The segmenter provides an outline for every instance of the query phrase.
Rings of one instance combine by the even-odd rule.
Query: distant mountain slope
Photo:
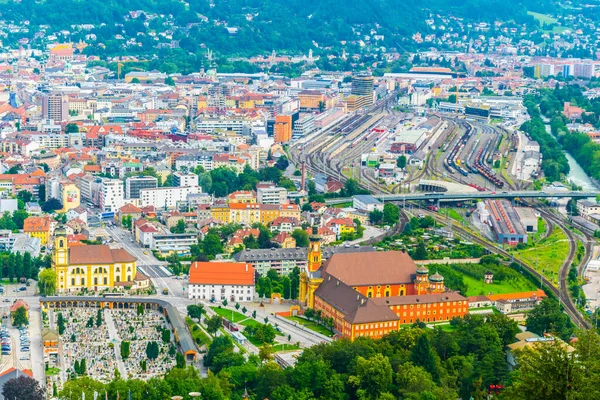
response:
[[[380,43],[392,48],[400,44],[416,32],[426,32],[428,28],[425,22],[431,14],[441,17],[453,16],[468,22],[488,22],[512,20],[516,23],[533,23],[534,19],[526,14],[528,10],[547,12],[554,8],[554,3],[541,0],[351,0],[191,0],[187,2],[172,0],[128,0],[124,1],[108,0],[22,0],[18,2],[10,1],[0,8],[0,18],[15,22],[30,21],[30,26],[49,25],[52,30],[72,30],[72,24],[94,24],[98,42],[111,41],[117,34],[132,37],[149,29],[161,30],[170,29],[174,31],[173,38],[183,40],[182,47],[193,52],[200,42],[224,54],[247,54],[274,50],[305,51],[316,43],[320,46],[338,46],[341,41],[355,41],[374,34],[384,36]],[[125,15],[134,10],[142,10],[149,14],[172,15],[175,25],[163,25],[167,19],[156,18],[146,28],[141,18],[130,20]],[[176,29],[201,21],[201,16],[207,17],[209,21],[189,29]],[[236,34],[227,31],[225,27],[238,27]]]

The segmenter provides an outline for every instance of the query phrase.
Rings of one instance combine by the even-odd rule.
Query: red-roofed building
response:
[[[249,263],[227,262],[195,262],[190,266],[189,277],[189,299],[201,299],[215,301],[221,301],[226,300],[233,303],[238,302],[249,302],[253,300],[254,296],[254,269]]]

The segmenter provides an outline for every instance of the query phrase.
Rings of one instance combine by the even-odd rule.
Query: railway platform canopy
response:
[[[461,193],[478,193],[477,189],[470,186],[454,182],[433,180],[429,180],[421,179],[419,182],[419,189],[424,192],[438,192]]]

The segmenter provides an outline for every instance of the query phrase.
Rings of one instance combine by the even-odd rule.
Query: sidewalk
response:
[[[122,378],[126,380],[128,376],[120,353],[120,347],[121,341],[116,330],[112,316],[109,310],[104,309],[103,315],[105,324],[106,323],[109,335],[109,338],[114,345],[115,356],[117,361],[117,365]]]

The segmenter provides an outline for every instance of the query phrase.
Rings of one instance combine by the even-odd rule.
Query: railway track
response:
[[[547,290],[553,293],[563,305],[566,313],[578,327],[589,328],[590,324],[577,309],[569,293],[568,276],[569,270],[576,257],[578,238],[568,227],[566,222],[548,211],[540,209],[541,214],[549,222],[548,229],[554,229],[553,226],[563,231],[569,240],[569,252],[567,258],[559,269],[559,286],[555,286],[540,274],[532,267],[513,255],[496,246],[496,245],[473,234],[454,221],[452,223],[453,227],[458,234],[466,239],[479,244],[491,252],[502,255],[517,262],[525,269],[534,276],[539,276],[543,286],[545,279]],[[306,160],[308,170],[312,173],[323,173],[330,176],[339,176],[342,182],[348,179],[340,173],[342,167],[346,166],[341,164],[361,153],[372,144],[370,140],[349,149],[346,146],[343,158],[334,160],[332,154],[326,151],[320,152],[315,151],[321,148],[329,148],[334,146],[336,140],[348,143],[360,136],[364,130],[359,133],[349,134],[341,139],[339,135],[327,138],[314,149]],[[395,191],[400,185],[394,186],[391,191],[381,187],[375,178],[363,172],[359,184],[364,188],[368,187],[374,194],[387,194]],[[434,176],[439,173],[432,164],[435,160],[435,150],[430,153],[422,173],[412,178],[413,182],[428,173]],[[589,235],[582,232],[584,236],[585,252],[581,265],[585,265],[592,255],[592,242]],[[388,231],[385,235],[392,235],[399,231],[405,225],[399,222],[393,230]],[[440,222],[448,223],[440,220],[441,216],[434,212],[423,210]],[[511,191],[517,187],[507,181],[498,177]],[[451,179],[461,182],[454,174],[450,174]],[[294,163],[299,161],[296,157],[292,156]],[[484,157],[488,154],[479,154]],[[456,142],[459,143],[462,137]]]
[[[578,327],[583,328],[590,328],[590,324],[581,314],[577,309],[570,296],[568,285],[568,275],[569,269],[575,259],[577,251],[577,239],[573,233],[567,228],[563,226],[564,222],[548,211],[542,210],[544,217],[550,220],[560,229],[564,231],[569,240],[569,253],[567,258],[559,270],[559,288],[556,287],[531,266],[512,254],[500,248],[495,244],[478,236],[473,234],[455,221],[452,221],[452,227],[455,232],[464,239],[480,244],[486,249],[493,253],[499,254],[518,263],[533,276],[540,278],[540,281],[545,288],[556,296],[564,307],[565,312]],[[438,213],[427,210],[421,209],[421,212],[427,215],[431,215],[435,220],[446,225],[449,221]],[[591,245],[586,245],[586,255],[582,260],[582,264],[586,262],[591,256]]]

